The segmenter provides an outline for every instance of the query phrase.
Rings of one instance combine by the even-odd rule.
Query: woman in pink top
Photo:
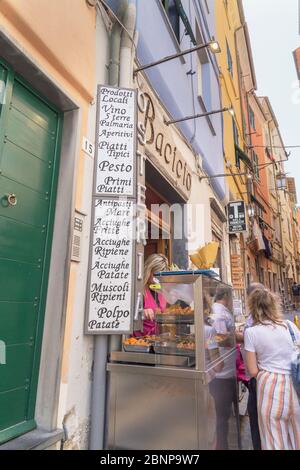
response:
[[[135,331],[133,336],[139,336],[152,335],[156,334],[155,315],[156,311],[161,311],[165,310],[167,302],[163,295],[155,291],[151,290],[149,286],[155,282],[153,277],[155,273],[169,270],[168,269],[168,260],[164,254],[152,254],[146,260],[144,268],[144,312],[143,331]]]

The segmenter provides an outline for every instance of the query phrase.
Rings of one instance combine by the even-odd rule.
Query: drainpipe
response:
[[[120,51],[120,62],[119,85],[121,87],[128,88],[132,88],[133,66],[133,43],[130,38],[134,37],[135,32],[136,16],[136,5],[132,3],[128,5],[128,6],[124,15],[123,23],[128,33],[127,33],[124,29],[122,35]],[[109,339],[109,353],[120,350],[121,346],[121,335],[111,335]],[[129,39],[128,32],[130,35]]]
[[[89,450],[101,450],[104,448],[105,436],[106,402],[107,390],[106,375],[107,377],[106,368],[107,364],[108,342],[107,336],[103,335],[95,336],[94,349],[93,372],[93,378],[91,396],[91,420],[90,439]],[[120,50],[122,28],[116,20],[112,29],[110,41],[109,81],[109,85],[114,86],[118,86],[119,78]],[[117,17],[122,21],[128,6],[128,0],[119,0],[118,5]]]
[[[122,87],[128,88],[132,87],[133,67],[133,49],[134,45],[131,38],[134,38],[135,33],[136,15],[136,7],[134,3],[130,3],[128,7],[124,16],[124,25],[126,29],[130,35],[130,38],[125,30],[124,30],[122,34],[121,44],[120,59],[120,67],[119,86]]]
[[[118,21],[115,21],[114,25],[112,29],[110,41],[111,41],[110,55],[109,70],[109,85],[117,87],[119,86],[120,68],[120,63],[121,59],[120,56],[121,42],[122,28]],[[118,5],[118,9],[116,15],[123,24],[125,18],[128,7],[128,0],[119,0]]]

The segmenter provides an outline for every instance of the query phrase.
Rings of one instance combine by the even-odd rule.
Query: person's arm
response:
[[[154,321],[155,317],[155,313],[154,313],[153,309],[147,308],[148,309],[144,309],[144,318],[145,320],[149,320]]]
[[[257,363],[256,353],[251,351],[246,351],[246,367],[248,372],[251,377],[256,377],[259,371]]]

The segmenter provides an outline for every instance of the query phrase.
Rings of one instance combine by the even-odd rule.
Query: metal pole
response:
[[[216,110],[200,114],[189,116],[175,120],[165,121],[165,124],[168,125],[180,122],[186,121],[191,119],[195,119],[200,117],[204,117],[215,114],[225,112],[232,108],[223,108],[219,110]]]
[[[107,371],[108,339],[107,335],[99,335],[95,337],[94,344],[93,367],[93,377],[91,395],[91,424],[89,446],[89,450],[104,450],[105,440],[106,401],[107,389]],[[111,39],[110,61],[109,78],[109,85],[117,86],[119,78],[119,66],[120,54],[121,36],[122,30],[118,22],[112,28]],[[117,17],[122,19],[128,7],[128,0],[120,0],[118,7]],[[101,43],[96,45],[101,47]]]
[[[200,181],[207,178],[208,179],[220,177],[235,176],[242,176],[249,175],[249,172],[244,172],[242,173],[230,174],[232,173],[221,174],[214,175],[208,176],[210,175],[204,176],[200,176]]]
[[[171,60],[182,56],[196,51],[210,46],[212,44],[210,43],[206,43],[194,47],[194,48],[189,49],[182,52],[171,55],[149,64],[139,67],[134,70],[134,75],[141,71],[145,70],[152,67],[166,62]]]

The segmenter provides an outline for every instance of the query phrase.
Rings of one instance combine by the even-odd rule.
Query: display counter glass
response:
[[[162,307],[155,312],[154,322],[145,321],[131,336],[123,337],[122,351],[113,351],[108,369],[110,374],[109,433],[109,448],[138,449],[239,449],[240,443],[236,375],[236,354],[234,321],[232,313],[232,289],[214,278],[211,272],[170,272],[156,274],[161,288],[151,293],[155,298],[155,304]]]
[[[203,371],[209,369],[235,347],[234,326],[232,311],[232,292],[230,287],[214,279],[211,275],[181,274],[171,272],[156,274],[160,284],[160,289],[149,291],[148,295],[152,295],[157,305],[164,303],[165,307],[155,310],[155,321],[145,320],[141,329],[134,331],[134,334],[123,338],[122,345],[123,351],[129,353],[137,353],[131,358],[135,361],[145,361],[145,354],[151,354],[151,360],[148,359],[147,363],[151,362],[155,365],[172,365],[180,367],[194,368]],[[130,356],[126,357],[130,360]]]

